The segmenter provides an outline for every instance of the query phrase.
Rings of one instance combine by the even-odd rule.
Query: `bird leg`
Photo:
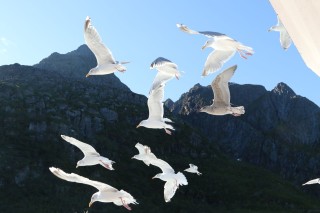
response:
[[[170,131],[165,128],[164,129],[167,134],[171,135],[171,131]]]
[[[122,198],[121,196],[120,198],[122,203],[124,207],[130,211],[132,210],[130,206],[126,204],[126,203]]]
[[[175,76],[178,81],[179,79],[179,77],[176,73]]]
[[[244,54],[243,56],[242,50],[238,49],[237,50],[240,56],[241,57],[245,59],[247,59],[247,58]]]
[[[101,159],[100,161],[106,169],[107,169],[111,170],[108,164],[105,164]]]

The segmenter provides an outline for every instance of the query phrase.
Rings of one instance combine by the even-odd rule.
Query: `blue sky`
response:
[[[34,65],[53,52],[68,53],[84,43],[83,32],[83,25],[87,14],[91,17],[93,25],[97,28],[104,42],[111,50],[115,58],[120,61],[130,61],[124,74],[116,73],[120,80],[129,86],[132,91],[146,95],[157,71],[149,69],[150,64],[155,58],[162,56],[176,63],[184,73],[183,77],[179,80],[174,79],[167,84],[165,91],[165,98],[178,99],[182,93],[187,92],[194,84],[208,85],[220,71],[201,79],[201,74],[205,60],[212,49],[201,51],[201,47],[205,42],[207,38],[199,35],[188,35],[176,29],[176,23],[184,23],[192,29],[214,31],[224,33],[246,45],[253,47],[255,54],[247,60],[241,59],[237,53],[222,69],[238,63],[238,69],[230,81],[241,84],[257,84],[265,86],[269,90],[273,89],[278,82],[285,82],[298,94],[308,98],[320,106],[320,79],[317,75],[307,68],[294,45],[284,52],[280,46],[278,33],[272,32],[268,33],[268,28],[277,22],[276,14],[268,1],[234,0],[224,0],[170,1],[166,0],[162,1],[148,0],[127,1],[121,0],[113,1],[101,0],[97,1],[69,0],[42,1],[38,0],[20,1],[15,0],[7,1],[0,0],[1,5],[0,12],[0,65],[16,63],[27,65]]]

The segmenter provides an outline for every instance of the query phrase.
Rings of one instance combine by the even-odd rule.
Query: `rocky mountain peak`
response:
[[[124,84],[113,74],[106,75],[102,76],[91,76],[85,79],[85,77],[89,70],[97,65],[96,59],[94,55],[88,47],[85,44],[80,46],[75,50],[65,54],[56,53],[56,52],[45,58],[38,63],[34,65],[34,67],[59,73],[62,75],[72,79],[83,80],[96,84],[102,85],[106,85],[112,88],[120,89],[130,91],[130,89]]]
[[[297,96],[296,95],[296,93],[286,84],[282,82],[281,82],[276,85],[276,86],[271,92],[275,94],[281,95],[285,95],[291,97]]]

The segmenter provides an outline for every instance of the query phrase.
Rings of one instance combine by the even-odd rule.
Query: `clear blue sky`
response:
[[[276,14],[268,1],[236,0],[161,1],[149,0],[126,1],[122,0],[113,1],[101,0],[97,1],[69,0],[42,1],[38,0],[21,1],[15,0],[6,1],[0,0],[0,65],[16,63],[27,65],[33,65],[53,52],[68,53],[84,43],[83,32],[83,25],[87,14],[91,17],[93,24],[97,29],[106,45],[111,49],[115,58],[120,61],[132,61],[127,66],[127,72],[115,74],[135,92],[146,95],[157,72],[149,69],[150,64],[155,58],[162,56],[176,63],[184,73],[183,77],[179,80],[174,79],[167,84],[165,91],[165,98],[176,100],[198,82],[202,85],[209,85],[216,75],[216,73],[204,78],[200,77],[205,60],[211,50],[201,51],[201,47],[205,42],[207,38],[199,35],[188,35],[176,29],[176,23],[184,23],[192,29],[214,31],[224,33],[246,45],[254,48],[255,54],[247,60],[243,60],[237,53],[224,67],[225,68],[234,64],[238,64],[238,69],[231,81],[240,84],[260,84],[270,90],[280,82],[285,82],[298,94],[304,96],[320,106],[320,78],[306,67],[297,50],[293,44],[285,53],[280,46],[278,33],[273,32],[267,33],[268,28],[277,22]]]

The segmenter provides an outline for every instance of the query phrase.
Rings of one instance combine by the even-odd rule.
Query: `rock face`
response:
[[[183,119],[193,126],[198,129],[212,140],[219,143],[225,151],[234,157],[235,159],[240,158],[244,160],[281,173],[285,178],[292,179],[299,184],[312,175],[320,166],[320,154],[310,150],[315,149],[320,144],[320,108],[312,102],[305,98],[295,94],[293,90],[284,83],[280,83],[271,91],[267,91],[262,86],[252,85],[239,85],[230,83],[231,102],[235,105],[241,105],[245,106],[246,113],[240,117],[234,117],[230,115],[222,116],[213,116],[197,112],[202,106],[212,104],[213,93],[210,86],[204,87],[197,84],[181,97],[171,108],[172,112],[183,117]]]

